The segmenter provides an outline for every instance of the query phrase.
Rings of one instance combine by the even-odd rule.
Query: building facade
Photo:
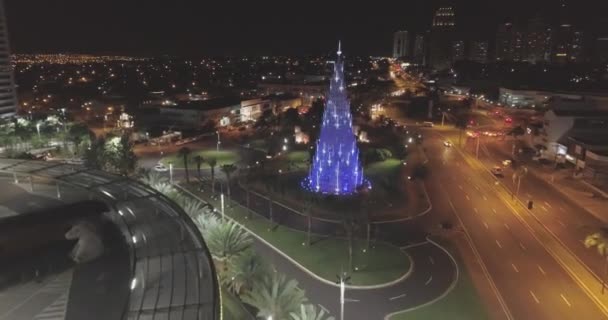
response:
[[[469,54],[469,60],[474,61],[480,63],[486,63],[488,58],[488,42],[486,41],[472,41],[471,44]]]
[[[414,63],[421,65],[424,65],[426,61],[426,39],[425,35],[421,34],[417,34],[414,41],[413,55],[413,59]]]
[[[496,61],[520,61],[523,59],[525,46],[524,37],[524,33],[521,27],[509,22],[499,25],[496,37]]]
[[[6,19],[6,15],[4,1],[0,0],[0,117],[5,117],[15,115],[17,108],[17,104],[16,91],[13,71],[11,63],[9,40]]]
[[[406,31],[398,31],[394,33],[393,40],[393,58],[397,58],[408,57],[409,43],[408,32]]]
[[[451,56],[452,62],[460,61],[465,59],[465,42],[462,40],[457,40],[452,42],[452,49]]]
[[[528,20],[527,31],[525,38],[526,51],[523,59],[531,63],[547,63],[551,61],[551,54],[553,39],[553,29],[547,24],[544,21],[541,17],[536,17]]]
[[[454,8],[447,6],[445,7],[441,7],[436,11],[434,16],[430,35],[429,54],[429,65],[436,69],[444,69],[450,67],[452,62],[452,46],[455,39],[456,26]]]

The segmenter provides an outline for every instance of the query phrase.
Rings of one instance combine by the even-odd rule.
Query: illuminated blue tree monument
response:
[[[304,183],[305,187],[314,192],[326,194],[345,195],[356,193],[358,187],[364,184],[363,170],[359,160],[359,153],[352,127],[352,116],[350,110],[350,103],[347,96],[346,86],[344,76],[344,64],[339,43],[336,62],[334,64],[334,73],[331,79],[326,106],[324,111],[320,135],[316,145],[316,150],[309,174]]]

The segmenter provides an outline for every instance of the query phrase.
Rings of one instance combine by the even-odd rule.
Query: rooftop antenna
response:
[[[338,50],[337,52],[338,56],[340,56],[342,52],[341,49],[341,41],[339,40],[338,46]]]

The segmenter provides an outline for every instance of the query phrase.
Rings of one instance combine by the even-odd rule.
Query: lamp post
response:
[[[37,133],[39,139],[41,139],[40,129],[40,125],[41,125],[39,121],[36,125]]]
[[[345,294],[345,290],[347,282],[350,280],[350,276],[346,276],[346,273],[342,273],[336,277],[338,277],[338,282],[337,282],[340,286],[340,320],[344,320],[344,314]]]
[[[169,169],[170,179],[170,183],[173,184],[173,166],[172,162],[169,162]]]
[[[224,222],[225,218],[225,207],[224,194],[222,191],[221,196],[221,209],[222,219]]]
[[[220,145],[221,143],[219,130],[216,131],[217,137],[217,151],[221,150],[220,149]]]

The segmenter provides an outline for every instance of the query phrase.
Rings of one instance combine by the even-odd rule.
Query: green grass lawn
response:
[[[234,150],[223,150],[217,151],[213,149],[209,150],[205,150],[195,151],[190,154],[188,164],[190,168],[196,170],[196,163],[193,158],[197,155],[201,155],[204,159],[215,158],[217,161],[217,167],[226,164],[232,164],[238,162],[240,159],[238,152]],[[176,168],[183,168],[183,157],[176,153],[166,156],[160,161],[166,165],[171,161]],[[203,163],[201,168],[208,168],[207,163]]]
[[[375,162],[370,164],[365,170],[365,175],[370,178],[373,178],[381,176],[396,176],[403,165],[401,160],[392,158],[384,161]]]
[[[467,271],[464,266],[459,255],[454,253],[457,250],[450,250],[459,263],[460,269],[459,279],[455,288],[442,299],[430,305],[408,312],[399,313],[389,318],[389,320],[415,320],[438,319],[463,320],[489,320],[490,318],[484,305]]]
[[[221,290],[222,298],[222,304],[223,320],[236,320],[253,319],[248,313],[245,309],[244,306],[240,300],[229,292],[223,286]]]
[[[268,220],[257,215],[252,219],[246,219],[246,211],[241,207],[233,207],[225,213],[279,249],[317,275],[327,280],[334,282],[337,274],[344,270],[348,270],[348,241],[343,239],[329,238],[313,236],[311,247],[303,245],[306,241],[306,233],[296,231],[280,226],[271,225]],[[351,285],[372,285],[386,283],[397,279],[405,274],[410,268],[410,258],[398,248],[384,243],[377,243],[364,253],[365,241],[356,241],[354,248],[354,267],[358,270],[352,273]],[[215,205],[217,201],[209,201]]]

